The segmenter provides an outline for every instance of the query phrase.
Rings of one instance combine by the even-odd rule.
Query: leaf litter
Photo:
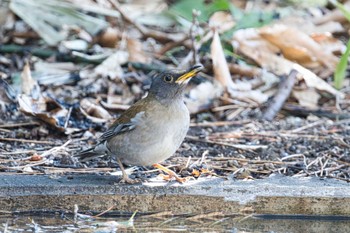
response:
[[[73,157],[74,153],[94,143],[116,116],[146,94],[151,82],[150,77],[165,69],[185,68],[200,61],[206,70],[191,81],[185,99],[192,115],[190,131],[180,149],[164,163],[184,177],[202,178],[219,177],[230,179],[260,179],[275,174],[300,177],[307,176],[327,177],[350,182],[349,131],[350,127],[348,78],[344,80],[344,89],[334,89],[331,77],[346,47],[343,38],[349,38],[347,29],[349,25],[338,10],[322,6],[312,7],[307,9],[252,1],[216,1],[212,4],[200,0],[195,8],[190,1],[180,0],[173,3],[166,1],[156,1],[146,6],[140,1],[131,1],[120,3],[116,1],[90,1],[85,5],[72,0],[51,2],[14,0],[0,5],[0,10],[8,15],[0,21],[5,26],[0,29],[1,118],[0,123],[0,172],[8,174],[47,174],[94,173],[101,174],[112,173],[118,165],[112,158],[99,158],[82,164]],[[132,171],[131,177],[146,181],[156,177],[157,172],[140,166]],[[290,92],[283,91],[281,83],[286,80],[293,70],[297,72],[296,79],[288,85]],[[262,120],[269,107],[275,108],[269,120]],[[24,15],[22,9],[35,9],[36,14]],[[164,18],[164,22],[154,23],[155,16]],[[34,16],[44,11],[41,21],[36,20]],[[271,100],[274,96],[279,99],[279,107]]]

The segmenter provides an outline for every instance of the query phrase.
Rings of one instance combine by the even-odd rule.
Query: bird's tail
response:
[[[102,157],[102,156],[106,155],[108,150],[105,144],[106,143],[100,143],[90,148],[80,151],[73,156],[76,157],[81,161],[83,162],[86,161],[91,160],[98,157]]]

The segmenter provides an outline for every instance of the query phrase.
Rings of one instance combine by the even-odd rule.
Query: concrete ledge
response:
[[[152,212],[171,211],[175,214],[190,214],[214,212],[218,211],[228,214],[235,214],[245,212],[257,214],[298,215],[317,215],[350,216],[350,185],[345,182],[330,180],[322,180],[315,178],[300,179],[280,176],[276,176],[265,180],[243,181],[212,179],[187,183],[183,185],[175,183],[160,183],[152,182],[140,185],[130,185],[114,184],[116,177],[110,176],[86,175],[63,176],[57,179],[41,175],[37,176],[17,175],[0,175],[0,202],[1,210],[10,212],[25,211],[73,211],[74,204],[78,205],[80,210],[104,211],[113,205],[117,206],[116,210],[124,212],[132,212],[136,210],[143,212]]]

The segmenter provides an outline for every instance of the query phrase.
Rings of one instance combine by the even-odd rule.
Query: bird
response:
[[[186,179],[180,177],[173,171],[159,164],[173,155],[180,146],[184,139],[189,128],[190,120],[190,114],[184,102],[184,93],[189,80],[203,69],[203,65],[195,65],[187,70],[168,70],[160,73],[153,78],[150,88],[146,97],[138,101],[132,105],[116,119],[112,125],[102,134],[93,147],[83,150],[78,153],[78,157],[84,162],[90,158],[103,155],[113,156],[116,160],[122,172],[122,178],[120,182],[125,183],[135,183],[136,181],[128,177],[123,164],[137,166],[152,166],[167,173],[170,177],[174,177],[178,182],[183,183]]]

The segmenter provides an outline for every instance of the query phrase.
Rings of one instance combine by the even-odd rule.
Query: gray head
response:
[[[175,99],[183,97],[183,93],[186,86],[190,79],[203,69],[203,65],[195,65],[186,71],[172,70],[163,72],[158,75],[154,78],[150,88],[149,93],[155,96],[159,100],[165,100],[163,101]]]

